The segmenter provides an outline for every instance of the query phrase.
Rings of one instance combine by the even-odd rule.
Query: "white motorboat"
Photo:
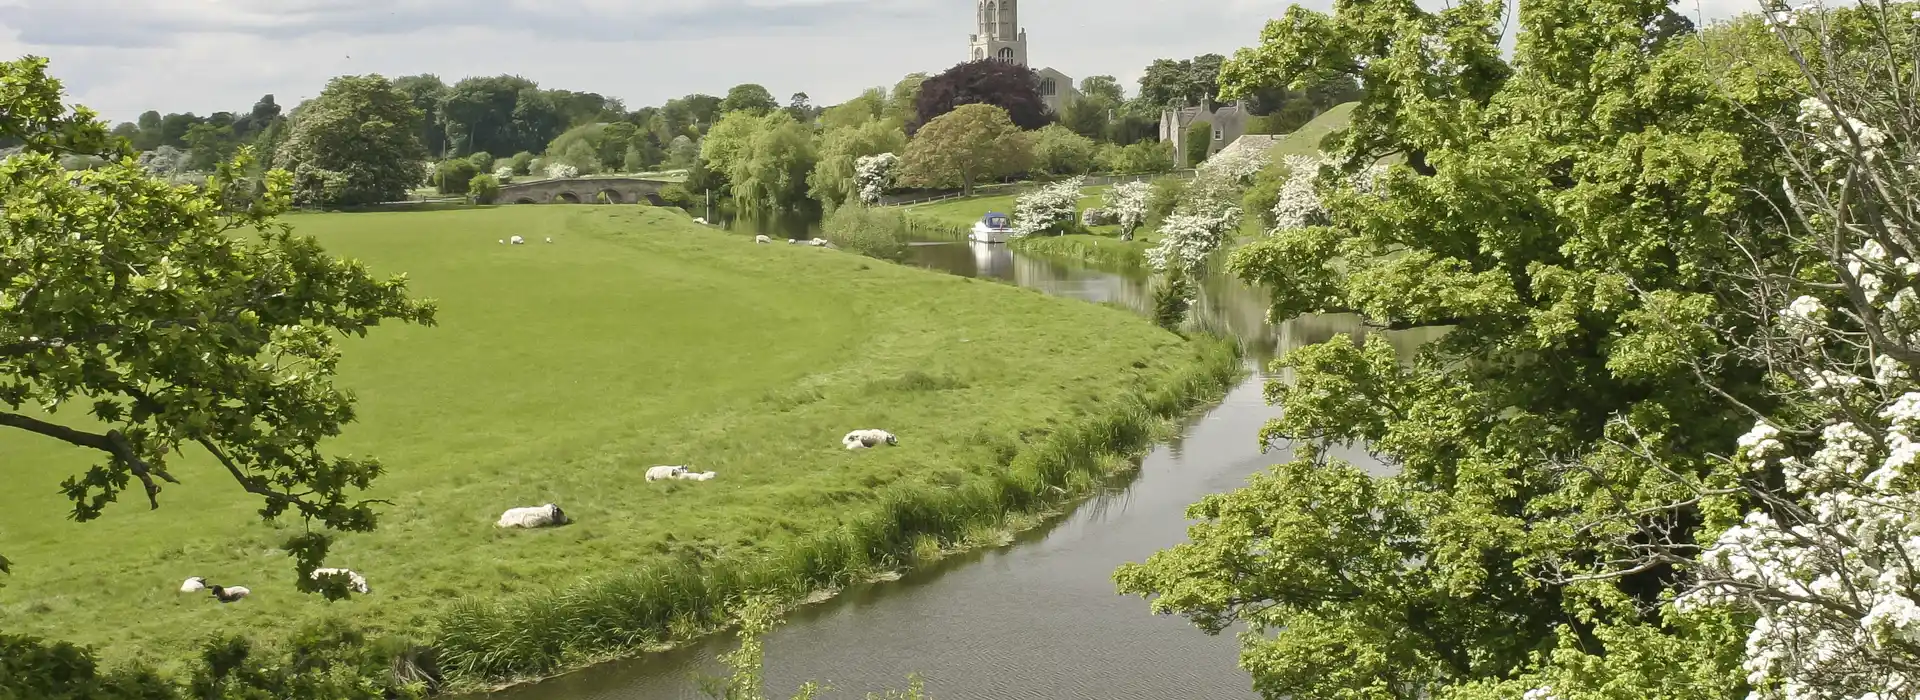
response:
[[[1009,218],[1006,214],[995,212],[989,212],[974,224],[969,235],[969,240],[984,243],[1005,243],[1012,232]]]

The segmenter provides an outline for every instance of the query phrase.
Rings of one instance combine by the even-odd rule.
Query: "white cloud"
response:
[[[46,55],[74,99],[119,122],[149,109],[165,112],[243,110],[268,92],[288,106],[317,93],[329,77],[345,74],[437,74],[450,82],[469,75],[518,74],[556,88],[598,92],[639,107],[693,92],[720,94],[735,83],[760,82],[779,97],[807,91],[815,104],[834,104],[869,86],[888,85],[910,71],[938,72],[964,59],[975,16],[970,0],[328,0],[0,0],[0,55]],[[1273,2],[1170,3],[1152,0],[1030,0],[1022,5],[1021,23],[1030,33],[1030,60],[1076,77],[1113,73],[1130,86],[1152,59],[1231,52],[1256,41],[1262,24],[1284,8]],[[1753,0],[1682,0],[1702,3],[1710,16],[1737,9]],[[1303,4],[1325,10],[1330,0],[1309,0]]]

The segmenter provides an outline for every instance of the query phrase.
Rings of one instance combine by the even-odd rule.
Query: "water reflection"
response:
[[[803,608],[767,639],[767,688],[776,698],[810,678],[831,683],[834,697],[863,697],[865,693],[904,685],[907,674],[922,673],[932,695],[943,700],[1003,700],[1011,698],[1255,698],[1248,676],[1237,668],[1238,646],[1231,634],[1210,638],[1180,618],[1151,616],[1144,600],[1116,596],[1110,578],[1114,568],[1185,540],[1185,508],[1203,496],[1237,488],[1251,474],[1288,458],[1284,451],[1264,452],[1256,435],[1278,412],[1264,401],[1258,373],[1205,415],[1194,417],[1180,439],[1145,456],[1138,478],[1100,494],[1051,526],[1024,534],[1012,546],[956,557],[888,584],[850,589],[829,603]],[[934,241],[909,246],[910,263],[959,275],[1009,282],[1064,297],[1113,304],[1143,312],[1151,307],[1152,283],[1144,274],[1117,274],[1016,254],[1003,245]],[[498,694],[500,700],[631,700],[700,697],[693,675],[721,673],[715,658],[733,647],[730,639],[716,638],[686,649],[603,666],[553,681]],[[1276,325],[1266,323],[1268,297],[1236,280],[1215,276],[1201,283],[1191,322],[1198,328],[1241,338],[1256,369],[1278,353],[1346,333],[1361,337],[1368,333],[1354,317],[1307,317]],[[1405,357],[1436,331],[1386,333]],[[1334,455],[1384,474],[1387,470],[1358,449],[1347,448]]]

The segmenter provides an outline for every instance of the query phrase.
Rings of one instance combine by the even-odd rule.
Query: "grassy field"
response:
[[[1038,493],[1054,475],[1046,453],[1029,460],[1039,482],[1007,476],[1024,451],[1055,450],[1059,461],[1090,459],[1094,449],[1046,442],[1072,425],[1094,425],[1073,438],[1098,449],[1103,416],[1153,391],[1198,400],[1194,370],[1216,354],[1115,309],[1046,297],[1031,291],[904,268],[826,249],[768,246],[693,224],[677,211],[642,207],[546,206],[291,216],[297,230],[380,271],[407,272],[417,294],[441,302],[439,328],[389,327],[348,342],[340,380],[359,397],[359,420],[331,447],[335,453],[379,456],[390,468],[372,496],[389,500],[379,532],[343,538],[329,563],[366,573],[376,594],[333,605],[293,591],[291,562],[276,548],[299,524],[261,524],[253,501],[198,453],[181,457],[159,512],[127,499],[94,523],[70,523],[57,485],[92,464],[93,454],[15,431],[0,431],[8,488],[0,489],[0,548],[16,565],[0,592],[0,630],[95,644],[109,658],[177,665],[193,643],[219,631],[272,635],[329,616],[432,641],[458,605],[467,624],[521,624],[471,617],[495,600],[529,605],[591,578],[678,562],[757,561],[932,497],[1015,485]],[[500,531],[492,523],[504,509],[561,503],[578,524],[542,531]],[[252,587],[253,598],[232,606],[174,592],[183,578]],[[839,437],[854,428],[885,428],[900,436],[900,447],[860,452],[842,450]],[[641,473],[663,463],[719,472],[712,483],[647,484]],[[560,652],[540,664],[474,666],[492,675],[550,671]],[[513,234],[536,243],[516,248],[495,243]]]

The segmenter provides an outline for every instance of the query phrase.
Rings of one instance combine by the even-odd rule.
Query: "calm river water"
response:
[[[1155,617],[1143,599],[1117,596],[1110,578],[1115,569],[1185,540],[1185,508],[1205,495],[1235,489],[1250,475],[1287,458],[1284,449],[1262,454],[1257,431],[1277,411],[1263,402],[1261,367],[1278,352],[1327,340],[1337,333],[1365,333],[1355,318],[1307,317],[1276,326],[1265,323],[1265,295],[1232,279],[1209,279],[1193,314],[1197,327],[1239,338],[1255,372],[1220,404],[1192,420],[1180,439],[1151,451],[1136,478],[1083,504],[1060,521],[1026,534],[1009,546],[952,558],[895,582],[849,589],[829,602],[800,609],[766,640],[768,694],[783,699],[807,679],[827,683],[831,698],[863,698],[866,693],[905,687],[908,675],[918,673],[938,700],[1255,698],[1248,676],[1237,668],[1237,641],[1230,635],[1208,637],[1179,617]],[[1113,303],[1142,312],[1150,307],[1151,287],[1145,273],[1114,273],[1018,255],[999,245],[928,241],[911,247],[911,263],[948,273],[1003,281],[1074,299]],[[697,677],[722,673],[716,657],[733,648],[734,640],[718,636],[703,644],[608,665],[489,696],[492,700],[648,700],[701,698]],[[1405,356],[1432,335],[1387,334]],[[1343,454],[1355,464],[1371,464],[1364,454]]]

